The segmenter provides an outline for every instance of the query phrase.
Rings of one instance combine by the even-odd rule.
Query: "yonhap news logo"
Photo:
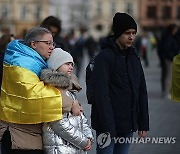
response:
[[[154,144],[175,144],[176,142],[176,137],[147,137],[143,138],[135,137],[115,137],[111,138],[110,133],[106,132],[108,133],[101,133],[97,138],[97,143],[99,147],[100,148],[104,148],[110,145],[112,141],[116,144],[116,143],[123,144],[145,144],[149,143]]]
[[[104,148],[110,145],[112,138],[111,140],[110,133],[106,132],[107,133],[101,133],[97,138],[97,143],[99,147],[100,148]]]

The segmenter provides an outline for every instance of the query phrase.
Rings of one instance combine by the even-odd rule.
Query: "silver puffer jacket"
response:
[[[86,154],[86,152],[82,150],[80,149],[82,149],[87,145],[88,139],[93,139],[93,137],[92,132],[87,123],[87,120],[83,114],[79,115],[81,116],[76,116],[68,115],[68,113],[65,113],[64,116],[65,117],[61,120],[49,123],[45,123],[43,127],[43,138],[44,150],[46,154]]]
[[[91,139],[93,142],[93,137],[91,129],[88,124],[86,118],[82,112],[80,116],[73,116],[70,112],[68,113],[64,113],[63,115],[63,119],[61,120],[56,121],[48,123],[44,123],[43,128],[43,147],[45,154],[85,154],[88,152],[81,150],[84,149],[88,142],[88,139]],[[72,90],[72,88],[67,91],[67,95],[72,98],[75,99],[74,92],[80,90],[81,88],[79,84],[78,83],[76,78],[71,79],[73,86],[70,87],[74,87]],[[51,75],[50,73],[51,77],[52,79],[52,73]],[[56,76],[56,81],[57,79],[57,74]],[[58,82],[58,84],[61,83],[62,82]],[[45,73],[48,74],[49,76],[49,73]]]

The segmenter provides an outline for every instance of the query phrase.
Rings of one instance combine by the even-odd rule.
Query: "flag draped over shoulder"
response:
[[[42,69],[47,68],[47,64],[36,51],[29,47],[25,45],[19,40],[14,40],[8,44],[5,54],[4,60],[3,73],[3,77],[1,90],[0,115],[0,119],[6,121],[14,123],[23,124],[35,124],[43,122],[48,122],[58,120],[62,118],[62,98],[60,93],[57,89],[50,85],[46,85],[41,81],[39,80],[39,76]]]
[[[173,60],[173,66],[172,71],[173,69],[172,78],[172,100],[176,102],[180,102],[180,54],[176,56],[175,56]]]

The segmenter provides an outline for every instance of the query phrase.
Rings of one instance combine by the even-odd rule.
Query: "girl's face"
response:
[[[72,62],[68,62],[60,66],[57,70],[59,72],[65,73],[66,74],[71,77],[71,76],[73,72],[73,63]]]

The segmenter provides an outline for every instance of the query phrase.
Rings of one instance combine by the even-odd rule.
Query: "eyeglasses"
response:
[[[56,46],[56,43],[54,42],[44,40],[41,40],[37,41],[34,42],[43,42],[48,45],[54,47]]]

